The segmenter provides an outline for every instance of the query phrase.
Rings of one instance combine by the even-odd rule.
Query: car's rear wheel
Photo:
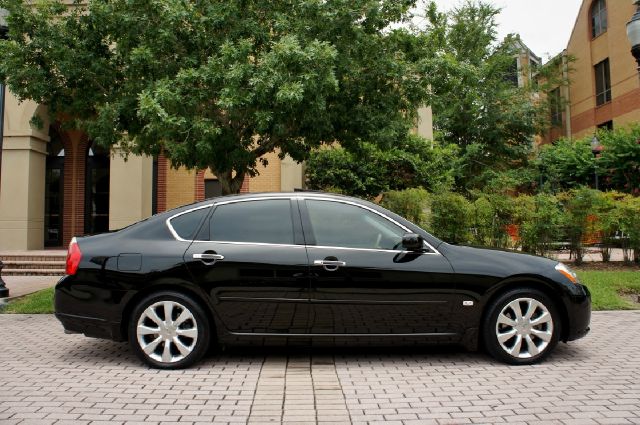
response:
[[[162,291],[148,296],[139,302],[133,311],[129,325],[129,341],[134,351],[144,362],[153,367],[164,369],[178,369],[188,367],[201,359],[208,349],[210,337],[210,327],[206,315],[200,305],[187,295],[174,291]]]
[[[511,290],[500,296],[489,306],[483,327],[483,337],[486,349],[495,358],[510,364],[523,365],[536,363],[547,357],[558,343],[561,323],[554,303],[546,294],[531,288]]]

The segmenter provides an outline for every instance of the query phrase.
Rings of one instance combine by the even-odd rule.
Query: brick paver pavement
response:
[[[0,315],[0,423],[48,424],[153,423],[262,423],[277,422],[302,423],[384,423],[388,424],[475,423],[640,424],[640,311],[594,313],[591,334],[584,339],[567,345],[560,344],[555,354],[545,363],[531,367],[512,367],[497,363],[484,355],[456,349],[328,349],[318,350],[292,349],[235,349],[208,357],[192,369],[180,371],[159,371],[143,367],[125,344],[64,334],[60,324],[50,315]]]

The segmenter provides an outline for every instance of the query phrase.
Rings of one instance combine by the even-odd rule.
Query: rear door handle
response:
[[[224,260],[224,256],[219,254],[207,253],[203,253],[199,254],[193,254],[193,258],[196,259],[200,260],[207,264],[212,264],[218,261]]]
[[[314,263],[315,266],[323,266],[338,267],[342,267],[346,266],[346,262],[342,261],[334,260],[315,260]]]

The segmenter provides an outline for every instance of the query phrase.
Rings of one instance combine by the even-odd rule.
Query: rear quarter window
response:
[[[204,219],[208,214],[210,210],[210,207],[206,207],[188,212],[175,217],[170,220],[171,226],[176,234],[181,238],[187,240],[193,240],[194,237]]]

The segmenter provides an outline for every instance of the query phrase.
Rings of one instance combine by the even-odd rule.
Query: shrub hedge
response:
[[[516,249],[544,256],[553,250],[568,248],[577,263],[582,263],[585,246],[598,246],[601,250],[604,261],[609,261],[611,247],[623,248],[625,262],[640,262],[640,198],[617,192],[603,192],[583,187],[556,194],[516,195],[488,193],[475,193],[468,197],[452,192],[430,193],[422,189],[386,192],[381,202],[383,206],[415,222],[436,236],[450,243],[476,245]]]

